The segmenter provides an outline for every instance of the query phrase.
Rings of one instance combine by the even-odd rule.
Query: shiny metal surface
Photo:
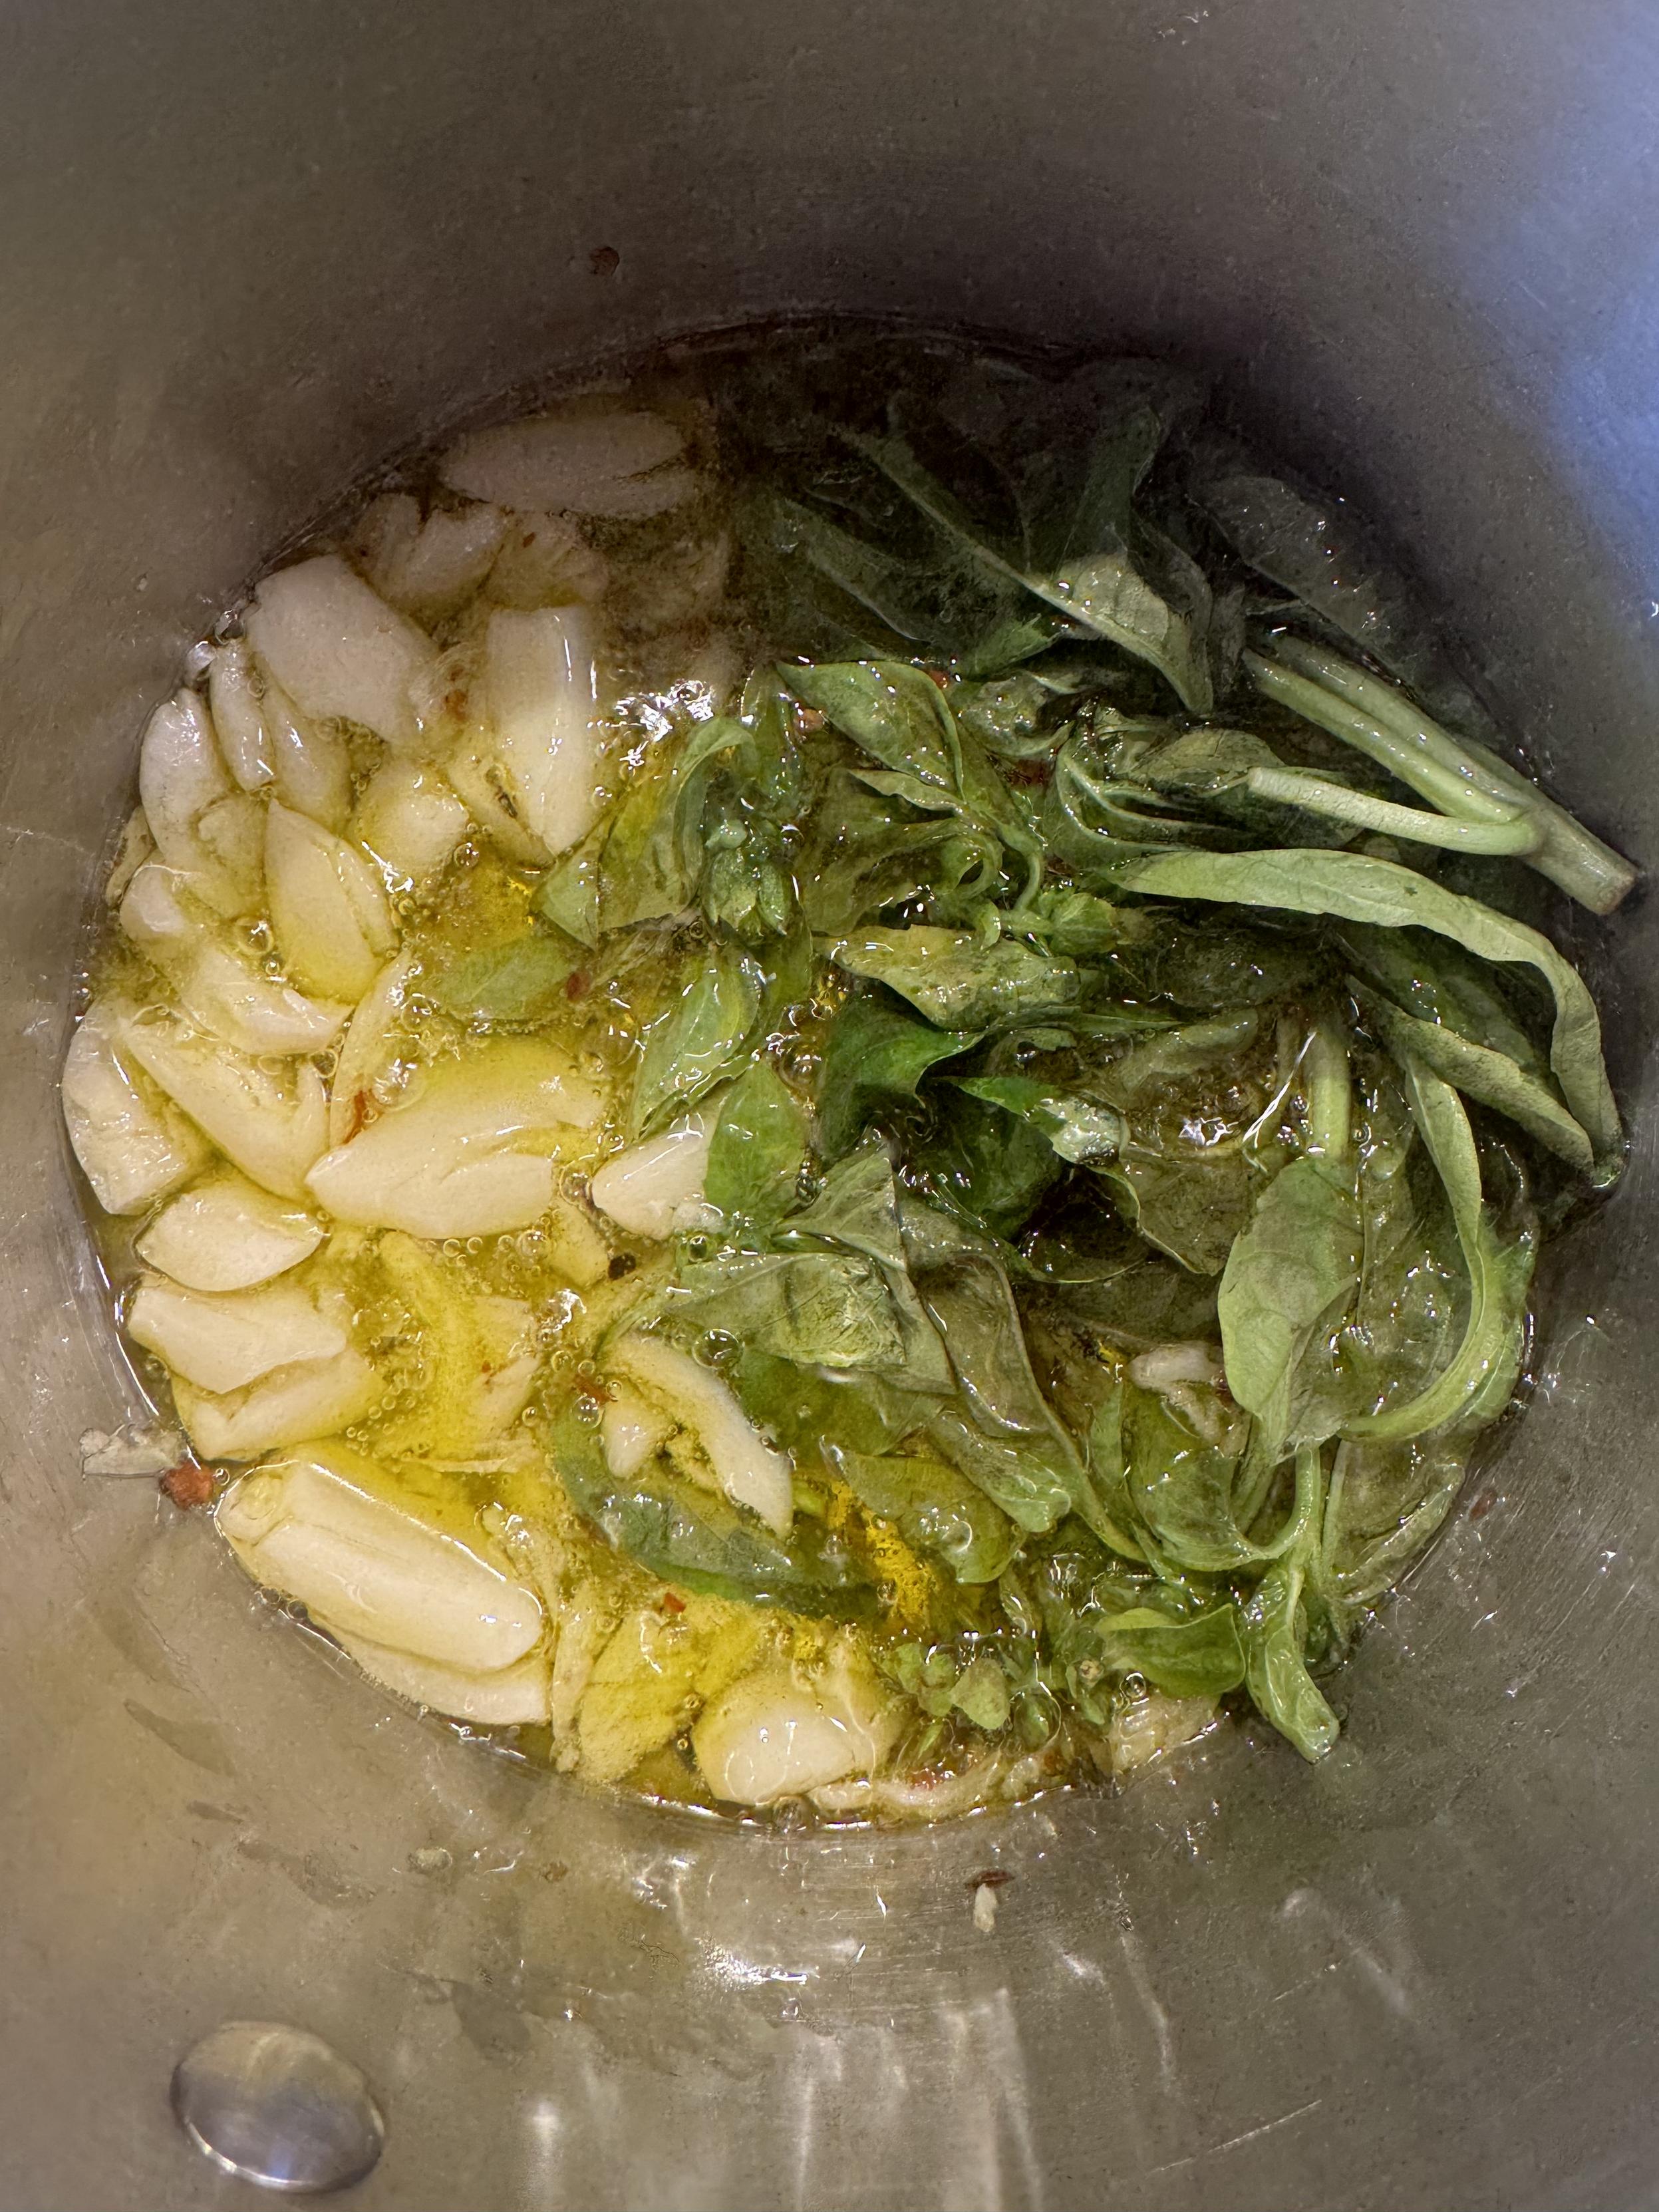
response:
[[[1457,611],[1494,697],[1571,801],[1650,868],[1659,864],[1659,437],[1652,403],[1659,202],[1650,120],[1659,15],[1620,0],[1081,0],[550,4],[69,0],[10,15],[0,106],[0,867],[3,1467],[0,2201],[33,2207],[222,2206],[243,2201],[173,2127],[166,2092],[173,2055],[228,2016],[293,2020],[354,2054],[374,2077],[392,2130],[362,2207],[1195,2207],[1632,2206],[1659,2201],[1652,2056],[1659,1992],[1654,1680],[1659,1673],[1654,905],[1572,937],[1610,994],[1614,1066],[1637,1131],[1632,1170],[1612,1206],[1554,1256],[1533,1413],[1504,1437],[1470,1505],[1341,1684],[1348,1733],[1322,1771],[1234,1733],[1118,1799],[1062,1800],[928,1835],[779,1836],[592,1802],[416,1722],[259,1607],[204,1530],[139,1483],[82,1480],[75,1441],[125,1406],[69,1196],[53,1097],[77,927],[149,701],[222,599],[361,467],[515,380],[617,342],[774,311],[854,307],[1078,342],[1171,347],[1220,368],[1258,438],[1375,507]],[[972,1927],[970,1877],[1008,1870],[994,1934]]]
[[[319,2037],[278,2022],[233,2021],[216,2028],[191,2047],[173,2069],[171,2094],[174,2113],[189,2140],[225,2173],[272,2191],[297,2194],[326,2192],[353,2185],[370,2172],[385,2147],[385,2124],[362,2072]]]

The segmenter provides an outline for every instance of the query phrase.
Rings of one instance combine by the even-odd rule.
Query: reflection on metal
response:
[[[180,2124],[195,2145],[226,2172],[268,2188],[295,2193],[334,2191],[360,2181],[374,2166],[385,2144],[385,2124],[362,2072],[315,2034],[282,2024],[233,2021],[213,2031],[184,2055],[173,2076],[172,2101]]]

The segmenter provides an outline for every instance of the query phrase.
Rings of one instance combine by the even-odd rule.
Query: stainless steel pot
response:
[[[367,2069],[387,2112],[389,2147],[360,2201],[388,2207],[1601,2206],[1654,2201],[1656,1545],[1652,906],[1574,938],[1604,982],[1636,1157],[1614,1204],[1556,1253],[1547,1286],[1535,1405],[1342,1684],[1348,1733],[1322,1770],[1239,1731],[1116,1799],[1066,1799],[927,1834],[776,1837],[592,1802],[415,1720],[259,1608],[207,1534],[137,1484],[82,1478],[76,1440],[121,1418],[123,1396],[70,1194],[54,1099],[78,931],[105,836],[131,787],[140,716],[224,598],[362,467],[515,380],[625,343],[781,310],[867,308],[1066,341],[1173,348],[1221,368],[1259,439],[1383,514],[1482,651],[1490,693],[1571,802],[1650,866],[1659,861],[1656,182],[1650,120],[1659,15],[1630,0],[1073,0],[556,4],[66,0],[10,15],[0,113],[0,916],[5,949],[3,1373],[4,1886],[0,2195],[15,2207],[185,2207],[245,2201],[174,2130],[166,2087],[178,2053],[224,2019],[269,2017],[313,2028]],[[1012,1872],[994,1935],[974,1930],[965,1883],[989,1864]]]

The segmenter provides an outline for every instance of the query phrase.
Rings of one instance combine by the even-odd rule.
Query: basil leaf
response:
[[[584,962],[581,949],[567,940],[535,932],[489,949],[467,954],[451,963],[425,987],[441,1008],[461,1019],[510,1024],[543,1021],[567,1003],[567,987]]]
[[[1097,1660],[1103,1670],[1115,1675],[1138,1674],[1170,1697],[1218,1698],[1244,1683],[1246,1668],[1235,1607],[1224,1603],[1183,1622],[1167,1622],[1148,1608],[1105,1617],[1096,1629]]]
[[[1549,1060],[1565,1100],[1597,1149],[1599,1180],[1611,1182],[1619,1171],[1620,1122],[1602,1059],[1599,1018],[1593,1000],[1578,974],[1542,933],[1396,864],[1351,854],[1293,848],[1281,851],[1229,854],[1173,853],[1134,860],[1111,871],[1117,889],[1142,895],[1269,907],[1389,927],[1421,927],[1449,938],[1487,961],[1530,966],[1543,977],[1553,994],[1556,1013]]]
[[[680,1267],[677,1290],[664,1307],[672,1324],[720,1331],[757,1350],[795,1363],[838,1370],[860,1369],[902,1370],[906,1351],[881,1269],[858,1254],[800,1251],[737,1255]]]
[[[550,1461],[574,1504],[611,1544],[648,1571],[688,1590],[775,1606],[814,1617],[868,1620],[878,1613],[878,1596],[838,1538],[804,1515],[787,1545],[722,1498],[653,1465],[648,1475],[620,1481],[611,1475],[595,1428],[584,1425],[568,1407],[554,1420],[550,1435]]]
[[[1252,1010],[1176,1027],[1136,1046],[1110,1064],[1103,1073],[1103,1084],[1115,1100],[1126,1105],[1150,1091],[1183,1082],[1235,1057],[1252,1043],[1261,1028],[1261,1016]]]
[[[771,1226],[795,1200],[799,1180],[808,1157],[805,1113],[769,1060],[756,1062],[724,1095],[711,1142],[703,1188],[706,1200],[730,1220]]]
[[[945,1456],[1024,1528],[1052,1528],[1069,1509],[1091,1522],[1102,1515],[1076,1447],[1039,1390],[1006,1275],[993,1249],[934,1208],[905,1207],[905,1239],[916,1288],[939,1331],[960,1387],[963,1405],[943,1409],[929,1421],[928,1433]]]
[[[1169,539],[1132,513],[1133,496],[1162,438],[1162,423],[1149,408],[1110,428],[1097,447],[1071,539],[1083,539],[1091,558],[1069,561],[1053,575],[1030,572],[1003,556],[982,537],[951,492],[927,470],[902,436],[855,437],[854,442],[932,522],[992,573],[1016,581],[1083,632],[1101,637],[1158,668],[1193,713],[1209,714],[1216,696],[1207,647],[1214,602],[1202,569]]]
[[[921,1077],[938,1062],[959,1055],[978,1041],[975,1033],[944,1031],[922,1023],[882,994],[860,992],[845,1001],[836,1015],[825,1044],[818,1085],[819,1136],[824,1157],[832,1161],[852,1148],[871,1121],[914,1099]]]
[[[822,935],[837,935],[879,909],[925,893],[933,911],[946,913],[981,902],[999,887],[1002,850],[994,836],[952,813],[921,817],[901,799],[878,793],[856,776],[839,770],[829,777],[825,794],[810,826],[799,870],[801,905],[813,930]]]
[[[1338,1611],[1354,1618],[1392,1587],[1442,1526],[1464,1480],[1468,1456],[1466,1442],[1442,1437],[1386,1444],[1346,1440],[1338,1447],[1324,1512],[1319,1577],[1321,1595]]]
[[[1120,905],[1084,891],[1063,888],[1043,890],[1018,916],[1018,927],[1040,936],[1049,952],[1080,959],[1105,959],[1127,946],[1143,945],[1158,933],[1158,926],[1150,911]]]
[[[939,1028],[982,1028],[1063,1010],[1077,1002],[1080,990],[1079,971],[1072,961],[1048,957],[1013,939],[1001,937],[987,946],[969,933],[919,925],[909,928],[865,929],[830,944],[830,957],[846,972],[884,983],[913,1005]]]
[[[1524,1349],[1526,1306],[1534,1258],[1533,1239],[1526,1234],[1504,1244],[1483,1203],[1480,1160],[1466,1114],[1455,1092],[1424,1063],[1407,1054],[1401,1066],[1412,1115],[1447,1192],[1469,1283],[1469,1303],[1462,1341],[1449,1364],[1426,1389],[1348,1423],[1348,1434],[1383,1442],[1425,1435],[1459,1421],[1493,1419],[1513,1389]]]
[[[1241,1605],[1246,1663],[1246,1684],[1256,1708],[1311,1763],[1326,1756],[1337,1741],[1340,1723],[1308,1671],[1309,1624],[1304,1593],[1315,1553],[1318,1518],[1314,1516],[1307,1534],[1273,1564]],[[1298,1455],[1298,1484],[1310,1477],[1323,1490],[1318,1446],[1304,1445]]]
[[[938,1335],[922,1307],[909,1276],[900,1224],[896,1187],[890,1164],[882,1146],[873,1142],[831,1168],[817,1196],[784,1222],[778,1233],[778,1243],[794,1245],[808,1240],[842,1247],[873,1262],[881,1271],[901,1340],[902,1378],[908,1389],[941,1393],[951,1389],[951,1370]]]
[[[1059,1158],[1070,1164],[1090,1163],[1112,1156],[1121,1145],[1125,1134],[1121,1116],[1111,1109],[1085,1098],[1057,1092],[1035,1079],[1014,1076],[951,1079],[957,1087],[1022,1121],[1042,1134]]]
[[[629,1116],[631,1133],[637,1136],[672,1114],[694,1103],[738,1064],[762,1007],[763,971],[751,957],[720,946],[679,998],[644,1029]]]
[[[832,1446],[872,1454],[886,1452],[918,1426],[930,1408],[890,1378],[868,1370],[836,1371],[805,1367],[752,1348],[744,1348],[732,1365],[729,1378],[746,1413],[805,1468],[821,1460]]]
[[[1026,859],[1030,891],[1042,871],[1042,848],[1024,815],[977,742],[962,733],[940,690],[926,673],[902,662],[786,668],[782,676],[805,702],[823,713],[836,726],[884,765],[881,771],[864,771],[863,779],[875,791],[927,811],[945,810]]]
[[[902,662],[830,664],[783,668],[779,672],[798,698],[819,713],[886,768],[914,777],[919,785],[951,801],[961,799],[963,758],[955,720],[938,686],[921,671]]]
[[[1595,1172],[1595,1152],[1588,1136],[1544,1082],[1504,1054],[1472,1042],[1454,1029],[1414,1018],[1358,987],[1369,1018],[1398,1057],[1414,1057],[1453,1087],[1505,1115],[1587,1177]]]
[[[959,1583],[973,1585],[994,1581],[1018,1552],[1021,1536],[1012,1522],[990,1500],[952,1468],[936,1459],[871,1455],[835,1449],[830,1457],[861,1504],[876,1515],[894,1523],[911,1549],[941,1559]]]
[[[1133,1139],[1111,1165],[1096,1164],[1091,1170],[1105,1182],[1128,1221],[1147,1242],[1200,1276],[1218,1275],[1250,1217],[1251,1194],[1249,1168],[1240,1147],[1212,1153],[1201,1148],[1165,1154]]]
[[[1249,1225],[1235,1243],[1224,1270],[1218,1305],[1228,1388],[1237,1402],[1255,1416],[1276,1443],[1292,1437],[1296,1367],[1322,1322],[1340,1317],[1358,1288],[1362,1250],[1361,1226],[1352,1176],[1327,1158],[1307,1154],[1286,1166],[1264,1190]]]

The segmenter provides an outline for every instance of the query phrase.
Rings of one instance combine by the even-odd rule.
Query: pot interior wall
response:
[[[82,1480],[76,1440],[119,1419],[124,1388],[76,1220],[53,1096],[80,927],[100,852],[130,791],[141,718],[218,606],[362,470],[497,392],[562,364],[757,314],[852,309],[1070,343],[1170,349],[1219,369],[1252,435],[1379,514],[1454,611],[1494,699],[1571,804],[1652,866],[1659,507],[1649,362],[1659,298],[1646,114],[1659,20],[1626,0],[1034,0],[1024,8],[693,0],[482,12],[453,4],[72,0],[15,32],[0,116],[0,909],[6,1011],[3,1598],[7,1651],[3,2193],[39,2205],[216,2204],[228,2191],[172,2129],[165,2082],[177,2053],[225,2017],[293,2018],[356,2057],[384,2096],[391,2143],[364,2204],[836,2206],[1581,2204],[1640,2197],[1652,2167],[1648,2080],[1659,1944],[1648,1901],[1656,1504],[1650,907],[1571,935],[1608,993],[1612,1053],[1636,1135],[1626,1184],[1552,1262],[1532,1413],[1503,1437],[1464,1515],[1344,1679],[1348,1733],[1322,1770],[1239,1731],[1116,1799],[1066,1799],[924,1835],[779,1836],[593,1802],[415,1720],[257,1605],[203,1528],[158,1507],[150,1485]],[[972,1930],[966,1883],[988,1863],[1012,1871],[995,1936]]]

